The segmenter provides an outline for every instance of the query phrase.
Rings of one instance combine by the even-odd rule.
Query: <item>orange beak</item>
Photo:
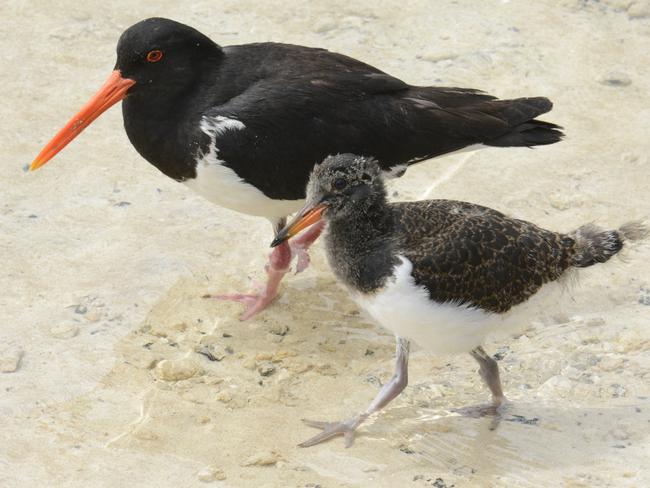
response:
[[[295,218],[280,231],[272,242],[270,247],[275,247],[294,236],[304,229],[318,222],[322,217],[323,212],[327,209],[327,204],[323,203],[320,203],[311,208],[307,206],[300,211]]]
[[[100,115],[117,102],[125,98],[129,88],[137,82],[128,78],[123,78],[119,70],[114,70],[111,74],[106,82],[100,89],[82,108],[55,136],[42,150],[31,164],[28,170],[33,171],[44,165],[50,160]]]

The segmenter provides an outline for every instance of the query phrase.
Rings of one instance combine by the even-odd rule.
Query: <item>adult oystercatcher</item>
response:
[[[262,43],[221,47],[193,28],[168,19],[150,18],[128,28],[118,40],[116,65],[105,85],[43,149],[30,166],[33,171],[46,163],[104,111],[122,99],[124,125],[129,138],[138,152],[167,176],[180,181],[214,203],[244,213],[268,218],[278,231],[284,225],[286,216],[298,210],[304,202],[305,188],[311,168],[330,154],[352,152],[375,157],[383,170],[398,175],[409,165],[476,144],[492,146],[534,146],[558,142],[562,135],[558,126],[534,119],[552,108],[550,100],[541,97],[501,100],[474,89],[411,86],[375,68],[354,59],[321,49],[274,43]],[[320,227],[314,227],[290,247],[286,244],[276,248],[270,257],[267,286],[256,293],[215,296],[245,303],[248,307],[241,319],[249,318],[264,308],[275,298],[280,280],[288,270],[293,255],[298,254],[298,272],[308,265],[307,247],[318,237]]]
[[[353,299],[381,325],[394,332],[397,338],[396,366],[394,375],[364,412],[341,422],[305,422],[324,431],[299,445],[309,447],[337,435],[345,435],[346,447],[352,444],[354,431],[363,421],[396,398],[407,385],[409,340],[434,353],[469,352],[479,364],[481,376],[491,391],[494,411],[505,401],[497,364],[482,347],[486,335],[512,322],[516,324],[525,318],[531,298],[547,283],[558,280],[570,270],[604,262],[620,251],[625,239],[638,239],[647,235],[647,228],[639,223],[629,223],[616,230],[603,230],[590,223],[567,234],[548,231],[528,222],[508,217],[496,210],[461,201],[440,200],[388,203],[379,165],[372,159],[346,154],[329,157],[314,169],[307,188],[307,204],[290,225],[279,232],[272,245],[277,245],[323,217],[327,223],[325,240],[328,259],[336,276],[349,290]]]

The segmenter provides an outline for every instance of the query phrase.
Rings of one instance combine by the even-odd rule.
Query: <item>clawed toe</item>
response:
[[[322,432],[297,445],[300,447],[310,447],[325,441],[333,437],[340,435],[344,435],[345,447],[348,448],[353,445],[354,439],[354,433],[359,423],[354,419],[338,422],[315,421],[311,420],[303,419],[303,422],[307,425],[314,428],[322,429]]]
[[[263,292],[262,293],[240,294],[209,294],[203,295],[203,298],[209,298],[219,300],[235,301],[243,304],[247,307],[244,312],[240,317],[240,320],[247,320],[263,310],[275,300],[276,296],[270,296]]]

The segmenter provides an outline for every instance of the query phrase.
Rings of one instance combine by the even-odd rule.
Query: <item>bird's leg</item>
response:
[[[246,309],[240,317],[240,320],[247,320],[263,310],[274,301],[278,294],[279,285],[285,274],[289,271],[292,256],[292,252],[288,243],[285,242],[275,247],[269,256],[269,261],[266,266],[267,282],[265,286],[258,285],[256,293],[244,294],[204,295],[204,298],[212,298],[222,300],[236,301],[246,305]],[[278,230],[284,226],[284,219],[277,224]]]
[[[505,401],[500,379],[498,364],[495,360],[486,353],[481,345],[470,352],[473,358],[478,362],[480,367],[479,374],[492,393],[492,400],[495,407],[501,406]]]
[[[396,362],[395,371],[390,381],[382,387],[380,391],[372,402],[365,411],[355,416],[340,422],[329,422],[302,420],[309,426],[323,430],[322,432],[300,444],[299,447],[309,447],[317,444],[337,435],[344,435],[345,447],[350,447],[353,443],[355,430],[360,425],[372,414],[379,411],[399,395],[407,385],[408,381],[408,371],[409,341],[398,337],[396,349]]]
[[[292,240],[292,243],[290,244],[293,255],[297,257],[296,274],[297,274],[305,270],[310,265],[310,258],[308,252],[309,247],[316,241],[324,229],[325,221],[321,219],[321,221],[313,225],[299,236]]]

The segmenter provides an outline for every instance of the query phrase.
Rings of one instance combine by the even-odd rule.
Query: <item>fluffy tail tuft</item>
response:
[[[619,228],[619,232],[621,233],[625,240],[634,241],[638,241],[644,239],[650,235],[650,230],[646,222],[640,221],[632,221],[623,225]]]
[[[587,267],[599,263],[603,263],[607,261],[622,249],[625,240],[633,241],[642,239],[648,235],[648,228],[643,222],[637,221],[624,224],[617,230],[604,230],[593,224],[587,224],[580,227],[568,235],[575,240],[575,251],[572,257],[572,265],[578,267]]]

